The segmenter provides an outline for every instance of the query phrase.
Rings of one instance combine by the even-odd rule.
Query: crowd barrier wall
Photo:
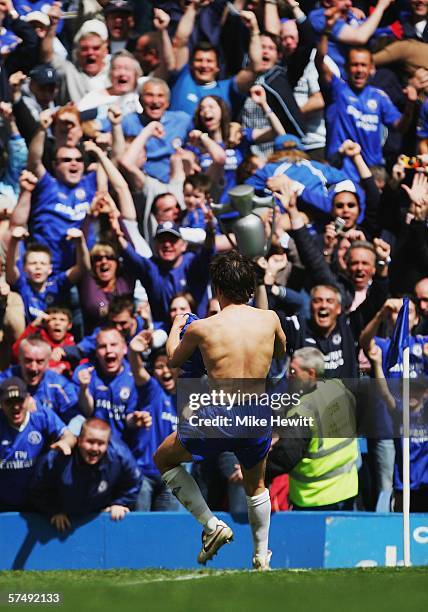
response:
[[[92,516],[73,524],[73,528],[65,534],[58,534],[44,517],[33,514],[5,513],[0,515],[0,569],[52,570],[57,569],[166,568],[197,568],[196,557],[200,547],[200,528],[188,513],[136,513],[127,514],[123,522],[113,522],[108,514]],[[403,557],[402,534],[402,516],[397,514],[339,512],[334,514],[313,512],[286,512],[273,514],[271,522],[270,545],[273,551],[272,568],[339,568],[401,565]],[[234,516],[218,513],[234,530],[234,542],[225,546],[207,567],[242,569],[250,567],[252,554],[251,534],[246,516]],[[428,514],[411,515],[411,556],[413,565],[428,565]]]

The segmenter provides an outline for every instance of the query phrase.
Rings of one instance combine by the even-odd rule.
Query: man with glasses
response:
[[[70,269],[74,261],[74,248],[67,239],[67,231],[73,228],[79,228],[89,209],[96,190],[96,172],[84,173],[84,165],[81,151],[76,146],[61,146],[57,149],[53,163],[55,177],[48,172],[42,162],[42,158],[46,133],[52,122],[52,117],[50,111],[43,111],[40,116],[40,123],[37,131],[30,144],[29,150],[28,169],[36,175],[38,182],[32,194],[31,200],[28,204],[29,209],[29,230],[33,240],[49,247],[52,254],[53,272]]]

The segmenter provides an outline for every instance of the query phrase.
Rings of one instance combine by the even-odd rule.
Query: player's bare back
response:
[[[199,338],[198,344],[210,379],[266,379],[274,352],[275,340],[281,330],[277,315],[273,311],[257,309],[246,305],[239,305],[231,304],[215,315],[192,324]]]

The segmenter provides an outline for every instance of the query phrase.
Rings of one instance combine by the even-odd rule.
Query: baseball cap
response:
[[[117,12],[121,11],[133,14],[134,8],[133,3],[129,0],[111,0],[103,9],[105,15],[111,12]]]
[[[155,237],[157,237],[163,234],[169,233],[179,238],[181,238],[181,236],[180,229],[178,225],[170,221],[167,221],[162,224],[159,224],[157,228]]]
[[[103,22],[98,19],[91,19],[84,22],[81,27],[76,34],[74,38],[74,42],[78,42],[82,37],[89,34],[93,34],[97,35],[104,41],[108,41],[108,32],[107,27],[104,22]]]
[[[356,186],[353,182],[353,181],[349,179],[346,179],[339,182],[334,185],[333,190],[334,194],[340,193],[343,192],[349,192],[354,193],[358,195]]]
[[[49,64],[40,64],[34,68],[30,71],[29,75],[37,84],[42,85],[56,84],[59,80],[58,74],[54,68]]]
[[[9,399],[25,399],[28,394],[27,387],[26,383],[22,379],[18,377],[12,377],[5,380],[0,386],[0,401],[5,401]]]
[[[280,151],[290,149],[290,150],[294,148],[305,152],[305,148],[300,138],[299,138],[293,134],[285,134],[276,137],[274,141],[274,151]],[[284,143],[290,142],[290,146],[284,146]],[[295,146],[291,146],[291,142],[292,143],[295,143]]]
[[[23,17],[23,19],[27,22],[38,22],[47,27],[49,27],[50,23],[50,19],[48,15],[45,13],[41,11],[32,11]]]

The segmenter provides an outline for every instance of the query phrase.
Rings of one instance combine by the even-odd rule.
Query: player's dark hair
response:
[[[213,287],[216,292],[220,291],[227,299],[236,304],[244,304],[248,302],[254,294],[256,287],[256,277],[255,266],[252,261],[235,250],[226,253],[218,255],[213,259],[210,265],[210,274]]]
[[[209,176],[205,174],[201,173],[195,173],[195,174],[187,176],[184,182],[184,186],[187,184],[191,185],[194,189],[198,189],[204,193],[209,195],[212,186],[212,182]]]
[[[135,314],[135,306],[134,301],[132,295],[127,294],[123,295],[114,296],[109,305],[108,310],[108,317],[115,316],[126,310],[130,311],[131,314]]]
[[[31,243],[27,245],[26,250],[23,261],[25,266],[27,259],[28,254],[33,253],[45,253],[49,256],[51,261],[52,261],[52,253],[48,246],[38,243]]]

